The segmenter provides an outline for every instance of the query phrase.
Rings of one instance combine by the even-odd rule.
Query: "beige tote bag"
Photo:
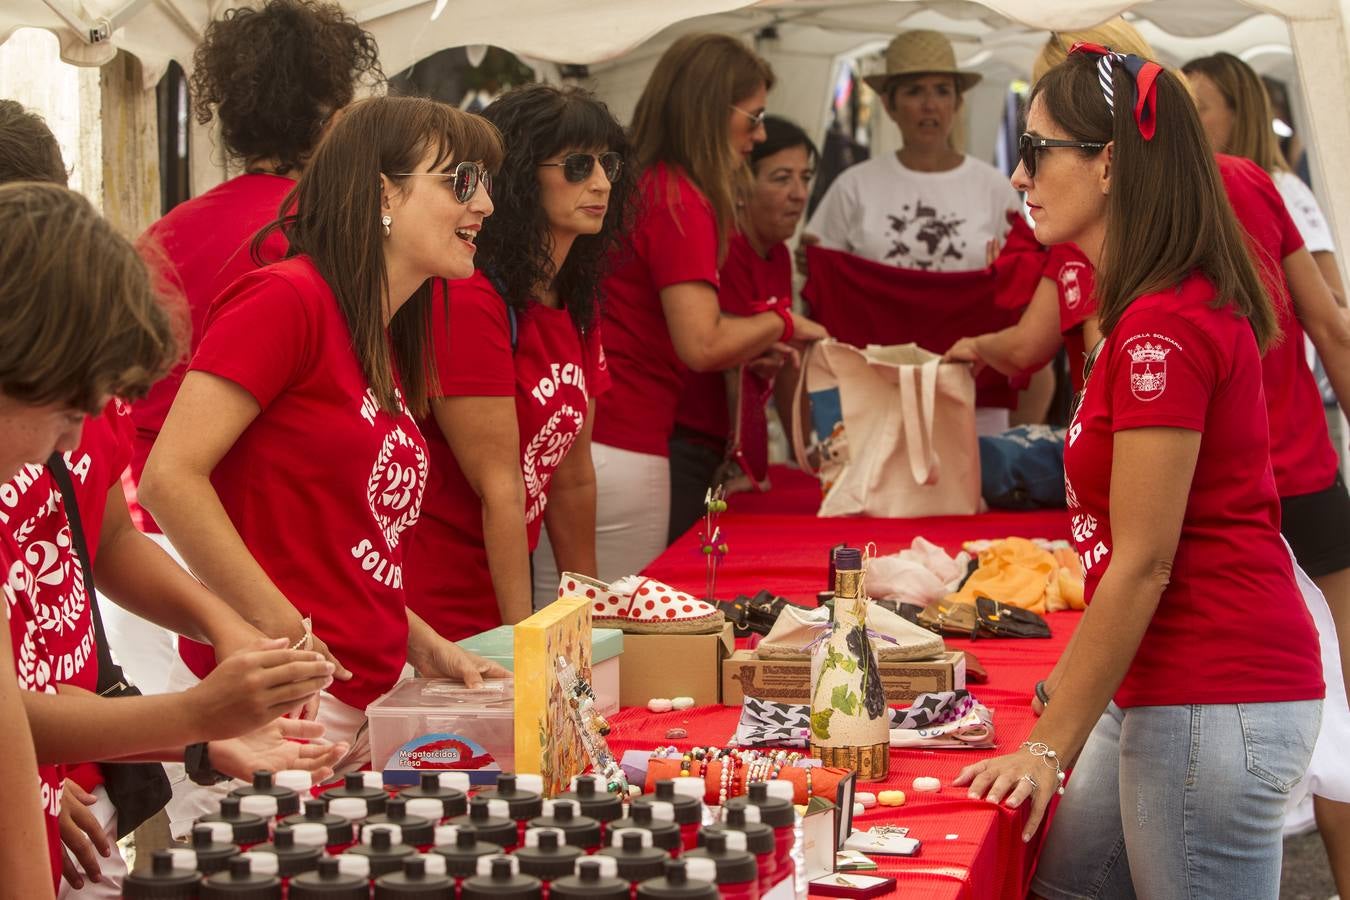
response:
[[[820,467],[810,465],[797,422],[791,430],[798,464],[821,479],[823,496],[818,516],[912,517],[974,514],[980,510],[980,463],[975,421],[975,382],[968,364],[941,362],[941,357],[912,344],[860,348],[827,339],[812,345],[803,361],[793,416],[800,415],[802,390],[810,394],[819,445]]]

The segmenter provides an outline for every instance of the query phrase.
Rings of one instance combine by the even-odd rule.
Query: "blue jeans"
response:
[[[1051,824],[1033,883],[1033,893],[1050,900],[1106,898],[1274,900],[1279,894],[1284,811],[1288,793],[1305,773],[1319,728],[1321,700],[1295,702],[1126,708],[1110,704],[1085,744]]]

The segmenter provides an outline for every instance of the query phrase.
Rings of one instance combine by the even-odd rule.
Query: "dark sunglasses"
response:
[[[618,152],[611,151],[597,155],[579,153],[569,154],[561,162],[551,163],[541,163],[539,167],[561,167],[567,181],[573,183],[581,183],[590,178],[597,160],[609,183],[615,182],[622,170],[623,158]]]
[[[391,177],[431,176],[451,179],[454,196],[459,203],[467,204],[475,195],[480,184],[487,194],[491,196],[491,175],[478,162],[464,161],[456,165],[453,170],[441,172],[398,173]]]
[[[1024,132],[1019,136],[1018,143],[1019,156],[1029,178],[1034,178],[1036,174],[1038,154],[1041,150],[1053,148],[1070,148],[1099,151],[1106,147],[1106,143],[1068,140],[1051,139],[1032,135]]]
[[[1104,345],[1105,338],[1098,341],[1091,350],[1086,353],[1082,377],[1082,388],[1074,395],[1070,409],[1070,422],[1074,419],[1082,405],[1089,377]]]

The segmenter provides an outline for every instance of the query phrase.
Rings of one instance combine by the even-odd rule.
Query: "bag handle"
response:
[[[790,422],[791,440],[795,458],[802,471],[816,475],[819,471],[810,465],[802,435],[802,402],[804,397],[809,361],[812,353],[817,352],[817,343],[813,342],[807,346],[802,354],[798,377],[793,395]]]
[[[940,480],[939,461],[933,436],[935,415],[938,369],[941,364],[940,357],[921,364],[897,367],[899,384],[903,425],[906,442],[906,449],[912,475],[919,485],[934,485]]]

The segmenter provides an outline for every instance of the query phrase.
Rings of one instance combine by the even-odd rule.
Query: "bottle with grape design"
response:
[[[835,550],[835,588],[832,628],[828,638],[817,645],[812,660],[813,681],[810,726],[810,751],[826,765],[855,770],[860,781],[884,780],[889,770],[889,720],[877,660],[866,631],[868,600],[863,591],[862,550],[842,547]]]

